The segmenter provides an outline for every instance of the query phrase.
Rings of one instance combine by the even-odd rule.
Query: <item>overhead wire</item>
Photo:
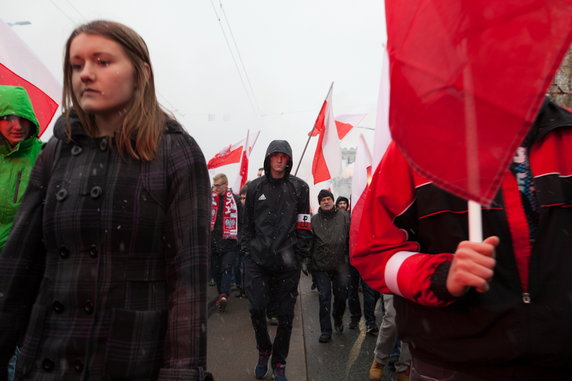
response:
[[[231,45],[230,46],[229,40],[225,31],[222,23],[221,18],[217,11],[213,0],[210,0],[212,7],[220,27],[226,44],[228,49],[230,53],[235,67],[239,76],[242,85],[249,102],[255,114],[259,116],[255,102],[250,92],[248,87],[245,82],[241,69],[237,62],[236,58]],[[228,26],[228,20],[227,23]]]
[[[243,61],[241,53],[233,33],[230,23],[223,6],[221,0],[219,0],[219,4],[221,9],[231,37],[233,43],[237,53],[238,58],[246,79],[249,88],[255,104],[257,108],[257,114],[260,114],[260,108],[251,82],[247,71]]]

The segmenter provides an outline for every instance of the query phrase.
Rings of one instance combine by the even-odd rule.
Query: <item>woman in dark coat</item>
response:
[[[0,258],[0,380],[17,341],[23,337],[22,351],[17,363],[16,378],[36,380],[206,380],[206,294],[209,236],[210,194],[208,173],[201,149],[181,126],[160,108],[156,99],[151,65],[147,48],[141,37],[123,24],[96,20],[74,30],[67,42],[64,66],[64,114],[56,123],[53,137],[39,156],[10,237]]]

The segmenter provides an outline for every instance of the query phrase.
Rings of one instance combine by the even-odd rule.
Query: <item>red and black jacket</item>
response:
[[[546,101],[529,135],[530,139],[529,158],[537,198],[540,206],[537,235],[534,244],[530,244],[529,229],[515,177],[509,170],[505,176],[502,186],[490,207],[483,207],[483,237],[498,235],[502,240],[496,252],[495,273],[487,293],[479,293],[472,290],[460,299],[452,298],[446,290],[445,283],[449,265],[459,242],[468,239],[467,202],[440,189],[414,171],[394,144],[390,145],[374,177],[365,201],[364,212],[353,240],[352,263],[370,286],[379,291],[399,295],[394,299],[400,336],[409,343],[414,356],[453,369],[461,369],[493,379],[508,379],[518,372],[524,372],[522,378],[531,377],[536,369],[540,373],[572,370],[572,236],[572,114]]]

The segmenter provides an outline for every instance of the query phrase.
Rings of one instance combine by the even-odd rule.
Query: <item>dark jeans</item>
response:
[[[237,251],[231,251],[224,253],[218,253],[214,254],[213,263],[215,280],[219,294],[230,294],[230,288],[232,273],[234,267],[237,259]]]
[[[315,272],[316,283],[319,293],[319,313],[321,333],[332,333],[332,326],[330,312],[334,320],[335,324],[340,324],[344,315],[347,296],[347,289],[348,273],[346,268],[340,271],[320,272]],[[332,308],[332,289],[334,294],[333,309]]]
[[[246,256],[244,260],[245,278],[245,289],[250,302],[250,313],[256,339],[258,351],[267,351],[272,350],[271,364],[285,364],[289,350],[295,304],[298,294],[298,286],[301,270],[301,266],[298,262],[291,267],[284,266],[267,268],[259,265]],[[279,322],[273,344],[270,338],[267,327],[266,314],[270,299],[275,301],[276,315]]]
[[[358,289],[361,284],[363,295],[363,301],[364,305],[363,312],[367,325],[375,324],[376,320],[375,315],[375,308],[377,301],[381,296],[381,294],[371,288],[362,280],[361,276],[356,268],[350,265],[349,272],[348,295],[348,303],[351,316],[351,319],[355,321],[359,321],[362,315]]]

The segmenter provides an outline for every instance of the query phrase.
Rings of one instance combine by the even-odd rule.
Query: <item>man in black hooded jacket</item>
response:
[[[292,151],[288,141],[276,140],[269,144],[264,163],[264,175],[252,181],[247,191],[244,213],[244,228],[241,240],[241,249],[244,255],[245,286],[250,302],[250,312],[259,352],[259,359],[255,369],[255,377],[260,379],[266,377],[270,356],[275,381],[286,381],[285,366],[288,353],[302,260],[309,255],[309,246],[312,239],[309,208],[309,187],[304,181],[290,174],[292,166]],[[266,310],[270,299],[276,301],[277,316],[279,323],[273,344],[270,338],[266,324]]]

